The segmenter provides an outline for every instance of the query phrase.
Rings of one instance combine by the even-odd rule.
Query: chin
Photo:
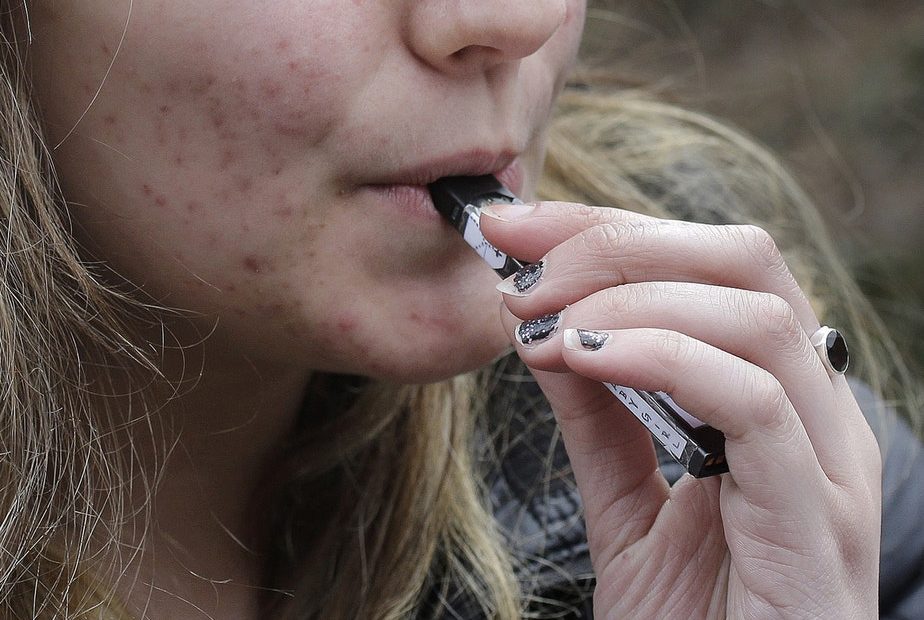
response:
[[[447,340],[445,332],[435,334],[430,338],[420,338],[394,343],[389,352],[379,356],[368,356],[359,373],[374,379],[404,384],[420,384],[437,382],[484,367],[514,350],[511,344],[499,329],[488,333],[479,334],[475,337]]]
[[[389,373],[384,376],[374,378],[402,384],[422,384],[439,382],[450,379],[456,376],[477,370],[487,366],[507,354],[513,351],[513,347],[509,346],[497,351],[493,355],[482,358],[469,360],[467,364],[448,363],[435,365],[431,363],[417,368],[411,367],[403,369],[396,369],[400,372]]]

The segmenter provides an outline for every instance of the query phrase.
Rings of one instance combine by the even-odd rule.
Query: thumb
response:
[[[647,533],[670,493],[670,488],[660,472],[650,433],[633,416],[601,383],[572,373],[558,373],[530,369],[549,402],[560,428],[563,440],[584,505],[589,544],[592,550],[606,547],[610,555],[633,543]]]

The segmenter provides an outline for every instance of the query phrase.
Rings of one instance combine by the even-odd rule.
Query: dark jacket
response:
[[[497,423],[505,431],[488,443],[500,459],[500,465],[488,479],[495,514],[516,557],[521,581],[528,584],[530,609],[558,618],[592,618],[592,596],[594,584],[578,491],[568,471],[567,459],[543,396],[527,378],[516,400],[495,406],[495,411],[515,413]],[[879,401],[863,383],[851,380],[851,386],[880,443],[884,457],[883,480],[883,510],[880,585],[880,618],[892,620],[924,620],[924,450],[907,426],[887,407],[877,407]],[[485,616],[476,604],[459,595],[448,598],[453,610],[443,613],[446,618],[478,619]],[[659,450],[662,471],[669,482],[675,482],[684,472],[669,455]]]

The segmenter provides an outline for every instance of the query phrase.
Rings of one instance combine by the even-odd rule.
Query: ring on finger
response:
[[[845,374],[849,364],[849,355],[845,337],[837,330],[823,325],[811,336],[810,341],[820,358],[830,376]]]

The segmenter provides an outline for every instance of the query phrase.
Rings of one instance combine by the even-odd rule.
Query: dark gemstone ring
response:
[[[810,340],[829,374],[844,374],[848,368],[849,356],[846,341],[841,333],[837,330],[823,325],[812,336]]]

